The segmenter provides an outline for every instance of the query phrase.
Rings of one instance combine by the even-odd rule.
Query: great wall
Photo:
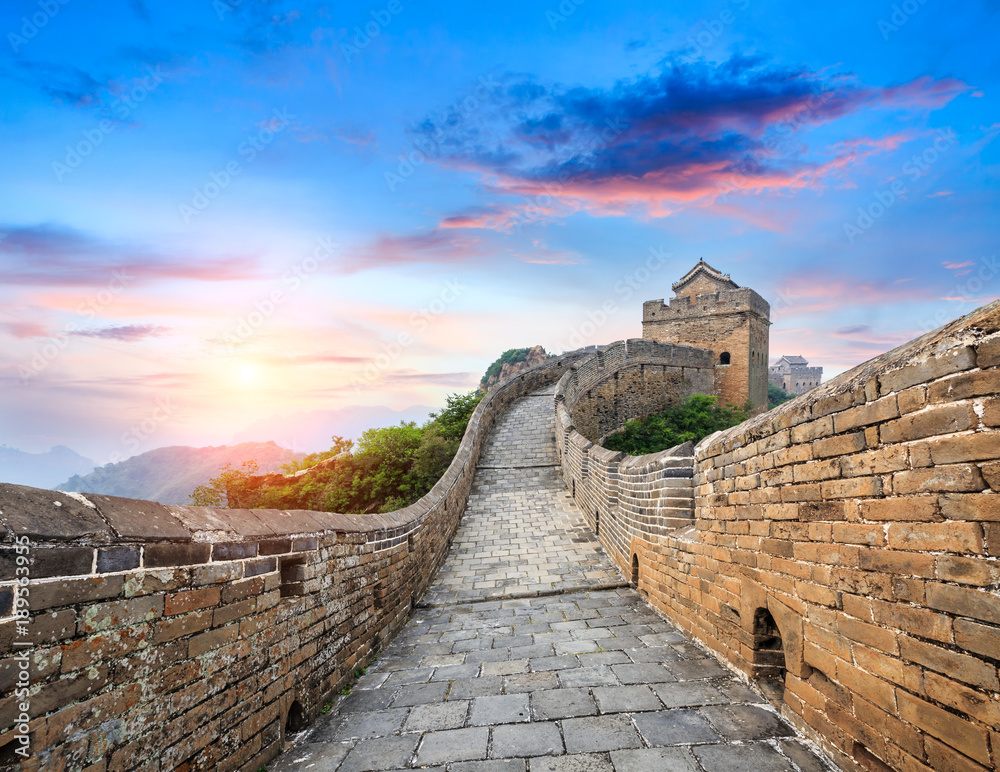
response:
[[[432,767],[450,772],[612,770],[820,772],[831,761],[844,771],[971,772],[1000,766],[1000,301],[990,304],[698,444],[637,458],[611,452],[598,444],[625,421],[706,391],[760,403],[767,384],[767,306],[760,297],[702,263],[676,285],[677,298],[644,306],[644,337],[554,358],[500,383],[480,402],[449,472],[418,504],[385,516],[190,507],[0,485],[0,645],[3,649],[0,764],[18,770],[154,771],[300,769],[358,772]],[[668,312],[679,327],[659,323]]]

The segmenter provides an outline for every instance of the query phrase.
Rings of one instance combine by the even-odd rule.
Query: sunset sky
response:
[[[446,393],[469,390],[501,350],[540,343],[552,352],[641,335],[641,302],[671,296],[670,285],[701,258],[762,294],[772,305],[771,357],[800,353],[831,376],[1000,296],[1000,92],[1000,7],[995,1],[778,3],[757,0],[452,3],[403,0],[339,3],[298,0],[9,0],[0,17],[0,443],[34,453],[62,443],[98,461],[172,444],[226,444],[259,419],[358,405],[441,405]],[[122,440],[137,425],[141,442]]]

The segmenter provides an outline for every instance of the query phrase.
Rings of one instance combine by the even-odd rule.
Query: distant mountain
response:
[[[414,421],[420,424],[427,420],[429,413],[439,408],[417,405],[398,410],[382,406],[355,406],[333,410],[318,410],[298,412],[287,416],[277,416],[258,420],[234,436],[234,442],[244,442],[261,437],[270,437],[281,446],[308,453],[328,450],[331,445],[331,436],[336,435],[349,439],[357,439],[365,429],[391,426],[403,421]]]
[[[280,447],[273,442],[248,442],[237,445],[197,448],[185,446],[176,446],[161,448],[137,455],[124,461],[103,466],[84,476],[75,475],[55,488],[65,491],[88,492],[151,500],[166,504],[189,504],[190,496],[195,487],[206,484],[227,463],[238,469],[246,460],[257,460],[261,473],[280,471],[278,466],[293,459],[299,460],[305,455]]]
[[[0,447],[0,482],[5,482],[49,489],[54,487],[61,481],[72,475],[86,474],[95,468],[95,462],[62,445],[58,445],[43,453],[30,453],[7,447]]]

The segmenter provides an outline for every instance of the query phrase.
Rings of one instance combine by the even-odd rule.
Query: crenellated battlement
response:
[[[752,313],[769,318],[770,306],[758,293],[748,288],[669,298],[669,302],[663,299],[646,301],[643,305],[643,323],[661,321],[665,319],[694,318],[706,316],[739,313]]]
[[[716,363],[716,376],[713,391],[723,402],[742,406],[748,399],[758,411],[767,406],[769,326],[770,305],[754,290],[736,284],[727,274],[723,274],[702,260],[678,282],[672,285],[676,295],[667,302],[662,299],[646,301],[643,305],[642,337],[658,341],[693,346],[713,351]]]

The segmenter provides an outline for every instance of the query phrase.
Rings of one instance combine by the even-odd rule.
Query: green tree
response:
[[[773,385],[769,384],[768,389],[768,407],[771,409],[792,399],[797,395],[793,393],[789,394],[782,389]]]
[[[354,445],[354,441],[338,435],[333,435],[331,448],[325,451],[309,454],[300,460],[293,459],[279,467],[283,474],[293,474],[299,471],[313,467],[323,461],[340,455],[345,452],[350,452]]]
[[[231,463],[227,463],[220,471],[218,476],[209,480],[207,485],[196,487],[190,496],[194,505],[237,508],[250,508],[258,506],[259,491],[250,484],[250,478],[258,474],[259,468],[256,460],[246,460],[240,469],[233,469]]]
[[[448,395],[444,408],[432,414],[422,428],[411,422],[384,428],[372,428],[365,431],[356,443],[334,435],[331,449],[283,466],[287,475],[308,467],[311,472],[287,479],[281,484],[253,489],[247,480],[253,474],[225,468],[206,486],[199,486],[192,497],[196,502],[213,506],[232,506],[288,509],[297,508],[352,513],[386,512],[409,505],[428,492],[446,471],[459,448],[470,418],[483,395],[478,392]],[[321,469],[313,469],[320,461],[336,459]]]
[[[480,392],[475,391],[467,394],[451,394],[446,397],[446,405],[442,410],[430,414],[430,421],[424,426],[425,430],[429,430],[448,440],[461,440],[473,413],[484,395]]]
[[[354,483],[354,490],[372,502],[372,509],[367,511],[377,511],[383,509],[390,500],[408,502],[416,482],[411,472],[412,458],[423,438],[422,430],[412,422],[401,422],[398,426],[365,430],[359,439],[354,459],[359,466]]]
[[[609,449],[624,452],[630,455],[641,455],[663,451],[688,441],[697,442],[711,434],[738,424],[746,420],[753,405],[746,404],[742,408],[731,404],[720,407],[716,396],[696,394],[686,398],[683,402],[660,413],[627,422],[622,430],[609,436],[603,445]]]

